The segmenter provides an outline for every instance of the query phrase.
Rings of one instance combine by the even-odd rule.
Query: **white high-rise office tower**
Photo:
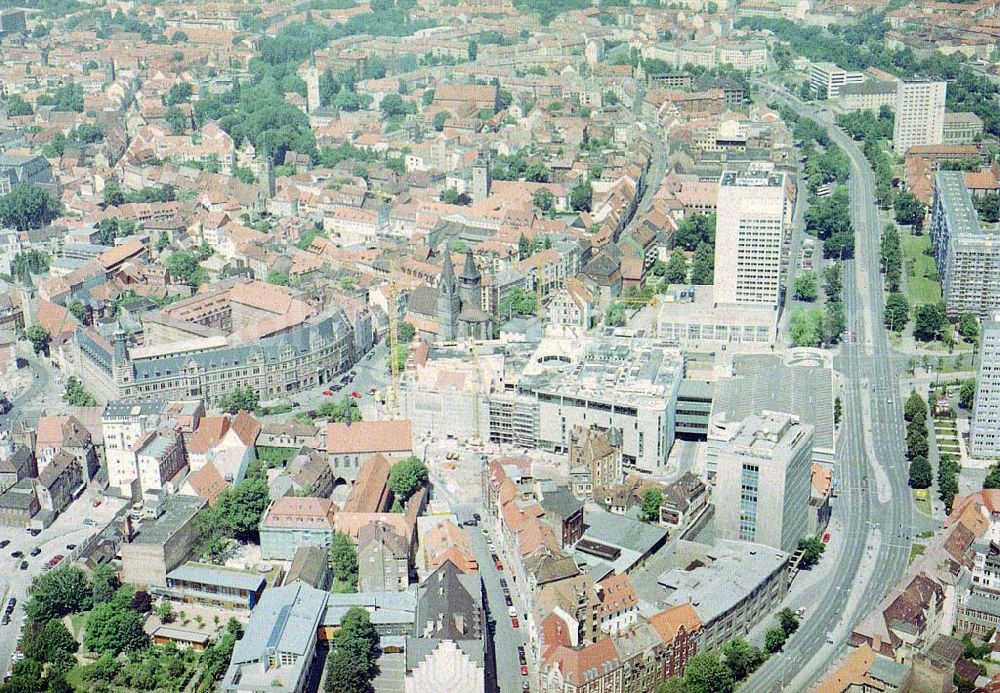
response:
[[[715,253],[714,298],[716,304],[751,304],[776,306],[779,301],[781,285],[782,246],[785,230],[786,204],[785,175],[777,172],[745,173],[726,171],[721,176],[718,196]]]
[[[944,116],[947,82],[897,82],[893,139],[893,150],[898,154],[905,154],[910,147],[917,145],[941,144],[943,140]]]
[[[715,498],[716,512],[716,533],[719,538],[741,540],[763,544],[792,553],[807,530],[811,480],[813,427],[788,414],[765,412],[746,417],[718,455]]]
[[[970,437],[970,453],[974,458],[1000,458],[1000,312],[993,314],[990,319],[982,320],[977,369],[977,383]]]

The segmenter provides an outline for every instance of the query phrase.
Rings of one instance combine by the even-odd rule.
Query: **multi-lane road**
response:
[[[804,690],[830,667],[854,626],[874,607],[901,576],[908,562],[913,505],[907,482],[902,417],[902,397],[899,391],[900,360],[892,355],[883,323],[883,299],[879,264],[881,231],[874,194],[874,175],[856,144],[834,125],[828,113],[764,85],[764,92],[803,114],[828,126],[831,137],[851,159],[852,171],[848,185],[851,198],[851,215],[856,234],[855,259],[844,262],[844,301],[848,332],[855,336],[842,346],[834,364],[843,377],[843,430],[838,442],[836,475],[840,481],[840,494],[834,509],[845,535],[826,593],[819,596],[798,631],[789,640],[782,653],[769,659],[742,687],[749,691]]]

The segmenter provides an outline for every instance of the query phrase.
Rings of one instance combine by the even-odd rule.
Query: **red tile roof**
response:
[[[342,423],[329,423],[327,429],[327,453],[332,454],[397,453],[411,452],[413,447],[411,424],[410,420],[393,420],[389,421],[368,421],[356,422],[349,425]]]

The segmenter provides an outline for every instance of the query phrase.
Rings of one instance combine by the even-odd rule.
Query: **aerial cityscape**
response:
[[[798,693],[1000,693],[1000,0],[0,0],[0,693]]]

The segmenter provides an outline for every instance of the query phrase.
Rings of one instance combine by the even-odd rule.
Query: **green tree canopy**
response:
[[[922,229],[923,224],[926,211],[925,205],[910,191],[903,191],[896,196],[894,207],[895,219],[897,223],[912,226],[916,230]]]
[[[401,505],[405,505],[408,500],[428,478],[428,470],[421,460],[415,456],[411,456],[392,465],[389,472],[388,487],[393,493],[396,501]]]
[[[242,541],[258,541],[259,524],[269,502],[269,489],[266,479],[258,477],[252,478],[248,477],[232,488],[222,491],[217,498],[216,504],[210,511],[214,516],[214,526],[226,536]]]
[[[784,630],[780,626],[776,626],[767,629],[765,633],[765,643],[764,648],[767,653],[772,654],[780,651],[784,646],[787,636]]]
[[[802,558],[800,564],[801,568],[808,568],[816,564],[826,548],[826,544],[816,537],[808,537],[800,540],[798,544],[798,548],[803,551]]]
[[[787,636],[791,635],[799,628],[799,621],[796,613],[786,606],[779,613],[777,617],[780,626]]]
[[[351,607],[345,614],[341,622],[341,627],[336,635],[327,661],[325,690],[329,693],[365,693],[371,689],[371,681],[375,672],[375,665],[379,652],[379,639],[367,611],[359,607]]]
[[[217,405],[220,409],[231,414],[235,414],[240,411],[245,411],[252,412],[257,409],[259,402],[258,396],[250,385],[243,387],[236,387],[230,392],[223,394],[218,400]]]
[[[732,693],[735,687],[735,683],[732,671],[720,658],[716,652],[698,652],[687,660],[684,677],[685,689],[688,693]]]
[[[49,354],[49,346],[51,339],[47,331],[41,325],[31,325],[25,329],[25,336],[32,344],[33,350],[35,354]]]
[[[714,279],[714,250],[710,244],[704,242],[699,244],[692,259],[691,268],[691,283],[699,285],[708,285],[713,283]]]
[[[29,600],[24,608],[29,622],[40,623],[89,609],[93,603],[91,587],[84,572],[76,566],[65,565],[35,577],[29,591]]]
[[[62,205],[44,189],[34,184],[26,184],[17,186],[10,192],[0,197],[0,225],[14,228],[20,231],[39,228],[49,223],[62,213]]]
[[[928,407],[926,402],[922,396],[913,389],[908,397],[904,405],[904,417],[907,422],[914,421],[918,421],[922,424],[926,420]]]
[[[925,489],[930,487],[932,482],[933,476],[932,468],[926,457],[915,457],[910,464],[909,469],[909,484],[911,488],[918,489]]]
[[[790,336],[795,346],[806,347],[818,347],[822,340],[823,311],[818,308],[810,308],[806,309],[798,308],[792,314],[790,320]]]
[[[591,211],[591,207],[593,198],[593,188],[589,180],[581,180],[576,183],[571,190],[570,197],[571,208],[575,211]]]
[[[330,550],[330,559],[334,577],[342,583],[346,583],[356,588],[358,576],[358,560],[356,547],[347,534],[342,532],[336,532],[332,540]]]
[[[988,473],[984,481],[983,488],[986,489],[1000,489],[1000,465],[994,463],[990,468]]]
[[[704,242],[714,247],[716,224],[716,213],[705,214],[695,213],[682,218],[674,235],[674,243],[688,251],[693,251]]]
[[[84,639],[84,646],[91,651],[116,655],[122,652],[137,652],[149,646],[149,639],[143,629],[144,615],[132,609],[130,605],[134,590],[128,587],[121,587],[112,601],[96,604],[87,617]]]
[[[898,332],[902,331],[908,322],[909,318],[909,304],[905,296],[901,293],[894,291],[888,295],[885,306],[884,315],[884,323],[887,328],[893,331]]]
[[[673,251],[666,265],[664,277],[668,283],[673,284],[686,283],[688,275],[688,265],[686,256],[682,248],[676,247]]]
[[[803,271],[795,278],[794,289],[794,296],[797,300],[810,301],[815,301],[818,295],[818,282],[815,272],[809,271]]]
[[[178,251],[171,254],[165,263],[166,268],[170,273],[171,277],[184,283],[197,286],[207,281],[207,273],[200,266],[197,258],[189,253],[182,251]]]
[[[973,378],[968,378],[961,382],[959,394],[960,407],[964,409],[970,410],[973,408],[976,392],[976,380]]]
[[[655,522],[659,521],[660,513],[660,508],[663,502],[662,492],[657,488],[649,488],[644,492],[640,514],[640,519],[647,522]]]

